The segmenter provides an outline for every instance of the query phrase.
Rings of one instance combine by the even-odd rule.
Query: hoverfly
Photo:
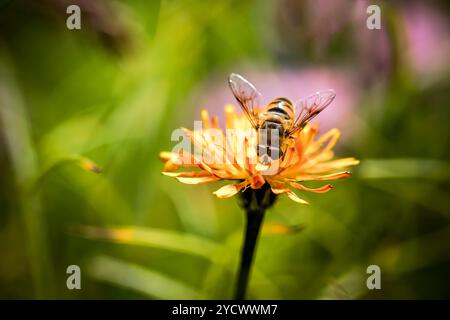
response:
[[[284,159],[287,148],[292,145],[293,139],[306,125],[310,121],[328,106],[335,99],[335,92],[331,90],[320,91],[312,95],[300,100],[294,104],[289,99],[281,97],[273,99],[267,106],[261,109],[260,101],[261,95],[254,85],[240,75],[232,73],[229,77],[229,85],[232,92],[248,119],[252,127],[257,131],[258,135],[257,155],[261,160],[263,164],[267,164],[272,160]],[[274,129],[276,134],[273,134]]]

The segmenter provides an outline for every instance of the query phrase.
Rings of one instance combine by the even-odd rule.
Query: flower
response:
[[[275,195],[285,194],[291,199],[298,203],[307,204],[307,202],[296,195],[291,189],[319,193],[325,193],[333,187],[329,184],[318,188],[309,188],[302,183],[308,181],[324,181],[341,179],[350,176],[351,172],[342,170],[358,164],[360,162],[352,157],[333,160],[334,155],[332,150],[340,136],[339,130],[333,129],[316,139],[319,124],[307,125],[297,134],[281,159],[271,161],[270,166],[262,164],[258,159],[256,152],[256,134],[247,134],[253,130],[245,115],[238,115],[232,105],[227,105],[225,109],[226,121],[226,134],[220,129],[217,116],[210,117],[207,110],[201,111],[202,127],[194,130],[182,129],[185,134],[198,150],[202,150],[201,155],[185,150],[160,153],[160,159],[165,163],[163,174],[167,176],[174,177],[180,182],[188,184],[200,184],[224,180],[238,180],[219,189],[213,193],[220,198],[228,198],[249,188],[260,189],[267,183]],[[235,132],[246,132],[245,136],[230,135],[228,130]],[[225,146],[217,141],[227,141]]]

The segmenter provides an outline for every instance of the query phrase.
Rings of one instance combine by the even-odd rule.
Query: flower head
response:
[[[342,171],[359,163],[355,158],[349,158],[333,159],[334,155],[332,150],[340,136],[339,130],[333,129],[317,138],[318,124],[307,125],[297,134],[292,139],[283,156],[275,160],[271,160],[270,165],[261,163],[256,151],[258,146],[257,137],[248,120],[244,115],[238,115],[232,105],[227,105],[225,109],[226,121],[226,131],[221,130],[216,116],[210,117],[206,109],[201,112],[202,121],[201,127],[193,130],[182,129],[185,135],[194,146],[194,152],[189,148],[168,152],[160,152],[160,158],[165,164],[163,174],[169,176],[174,177],[180,182],[188,184],[200,184],[223,180],[236,180],[232,183],[224,186],[214,192],[218,198],[227,198],[244,191],[248,188],[259,189],[268,184],[273,194],[285,194],[291,199],[299,203],[308,204],[296,195],[291,189],[319,193],[325,193],[333,187],[329,184],[318,188],[309,188],[302,183],[308,181],[326,181],[340,179],[350,176],[350,171]]]

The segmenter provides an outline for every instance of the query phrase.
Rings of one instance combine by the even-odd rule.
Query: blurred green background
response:
[[[223,103],[234,102],[225,82],[229,73],[238,71],[255,83],[269,100],[293,86],[292,99],[300,98],[304,87],[313,92],[330,83],[337,92],[336,104],[319,117],[326,127],[342,128],[343,135],[335,154],[340,157],[353,156],[362,161],[350,179],[333,183],[337,187],[328,194],[299,194],[312,204],[304,207],[282,197],[264,219],[266,226],[289,226],[285,228],[266,228],[259,241],[248,297],[258,299],[409,299],[450,298],[450,288],[449,105],[449,7],[447,1],[376,1],[381,8],[382,30],[367,30],[367,1],[158,1],[118,0],[74,1],[53,0],[37,1],[0,1],[0,298],[119,299],[231,298],[242,238],[244,216],[236,199],[217,200],[211,192],[223,184],[190,186],[161,175],[162,165],[158,158],[159,151],[171,149],[176,143],[170,140],[172,130],[181,126],[191,128],[202,106],[223,117]],[[66,267],[73,264],[81,266],[81,290],[66,289]],[[368,290],[366,268],[373,263],[381,267],[382,290]],[[67,5],[78,4],[81,9],[81,30],[66,29]]]

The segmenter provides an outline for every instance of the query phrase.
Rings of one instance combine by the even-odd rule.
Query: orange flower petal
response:
[[[286,185],[282,182],[271,180],[270,179],[269,183],[271,187],[272,192],[275,194],[281,194],[285,193],[290,199],[298,203],[305,204],[309,204],[308,202],[300,198],[292,191],[288,188],[287,189]]]
[[[318,132],[318,125],[316,122],[315,124],[307,125],[300,133],[297,139],[298,143],[302,146],[306,147],[311,143]],[[305,148],[301,148],[302,151]]]
[[[235,128],[235,122],[236,116],[234,106],[229,104],[225,106],[225,113],[226,127],[227,129],[231,129]]]
[[[259,174],[256,174],[250,178],[251,184],[251,188],[256,189],[258,189],[262,187],[265,183],[264,177]]]
[[[290,185],[295,188],[301,190],[318,193],[323,193],[327,192],[332,189],[332,186],[330,184],[317,188],[309,188],[297,183],[293,182],[291,182]]]
[[[351,173],[347,171],[343,172],[341,172],[332,174],[324,175],[307,175],[297,176],[294,180],[301,181],[311,181],[315,180],[319,181],[328,180],[333,180],[342,179],[347,177],[351,175]]]
[[[311,156],[315,153],[320,153],[328,151],[333,148],[336,144],[341,134],[339,130],[335,128],[322,135],[316,142],[315,142],[310,145],[306,150],[306,155]]]
[[[217,116],[216,115],[212,117],[211,123],[211,127],[214,128],[219,128],[219,121]]]
[[[271,188],[272,192],[276,194],[283,193],[284,190],[287,189],[284,183],[282,182],[271,179],[267,179],[267,181],[269,184]]]

